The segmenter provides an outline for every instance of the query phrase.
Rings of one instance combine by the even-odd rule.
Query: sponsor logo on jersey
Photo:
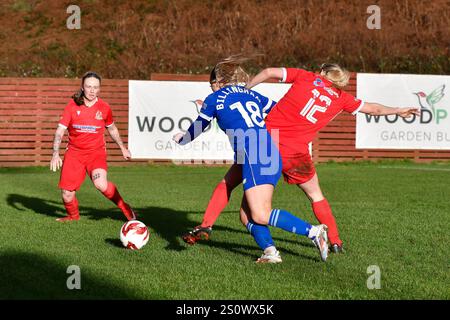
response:
[[[73,128],[78,129],[75,131],[79,132],[88,133],[97,133],[97,129],[102,128],[98,126],[84,125],[79,125],[75,124],[74,123]]]

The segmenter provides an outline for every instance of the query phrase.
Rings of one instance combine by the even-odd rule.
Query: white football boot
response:
[[[261,257],[256,260],[256,263],[281,263],[282,261],[281,256],[278,250],[277,251],[275,247],[270,247],[266,249]]]
[[[327,231],[328,227],[326,225],[322,224],[321,225],[315,226],[310,230],[310,234],[309,237],[319,251],[322,261],[326,261],[327,260],[328,252],[328,242]]]

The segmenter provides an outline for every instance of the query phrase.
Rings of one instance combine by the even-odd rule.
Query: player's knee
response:
[[[106,191],[107,187],[107,181],[102,179],[99,179],[94,181],[94,186],[101,192],[102,192]]]
[[[255,223],[263,225],[267,225],[269,223],[270,213],[271,210],[259,210],[258,212],[252,213],[252,219]]]
[[[67,203],[72,202],[75,196],[75,191],[62,190],[62,198],[65,203]]]
[[[316,202],[320,201],[324,199],[324,196],[320,189],[313,192],[309,192],[308,191],[307,196],[311,202]]]
[[[303,190],[305,194],[311,202],[315,202],[320,201],[324,199],[324,196],[319,186],[310,186],[306,187],[303,185],[299,185],[299,187]]]

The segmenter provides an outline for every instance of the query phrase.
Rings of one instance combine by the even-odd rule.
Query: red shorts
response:
[[[282,173],[286,182],[290,184],[302,184],[307,182],[312,179],[316,172],[312,159],[309,152],[309,148],[308,144],[302,144],[295,147],[296,153],[292,153],[292,151],[287,152],[283,152],[283,147],[281,144],[279,147],[282,160]]]
[[[101,150],[88,153],[84,152],[75,151],[68,149],[65,154],[59,184],[59,188],[62,189],[72,191],[79,189],[85,178],[87,172],[90,177],[93,169],[102,169],[107,170],[106,154],[105,150]]]

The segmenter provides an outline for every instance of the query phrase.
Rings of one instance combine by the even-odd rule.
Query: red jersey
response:
[[[269,130],[275,129],[279,129],[279,139],[280,147],[285,149],[287,154],[295,154],[297,145],[311,142],[314,138],[319,130],[325,126],[343,110],[352,114],[356,114],[363,105],[362,101],[342,90],[337,89],[333,87],[331,82],[321,76],[305,70],[292,68],[283,68],[283,77],[282,82],[293,83],[289,90],[270,112],[265,120]]]
[[[83,105],[79,106],[72,100],[68,103],[58,124],[69,130],[69,140],[68,147],[70,150],[81,151],[93,151],[105,149],[105,142],[104,135],[105,127],[109,127],[114,123],[110,106],[105,102],[98,97],[98,101],[90,107]]]

